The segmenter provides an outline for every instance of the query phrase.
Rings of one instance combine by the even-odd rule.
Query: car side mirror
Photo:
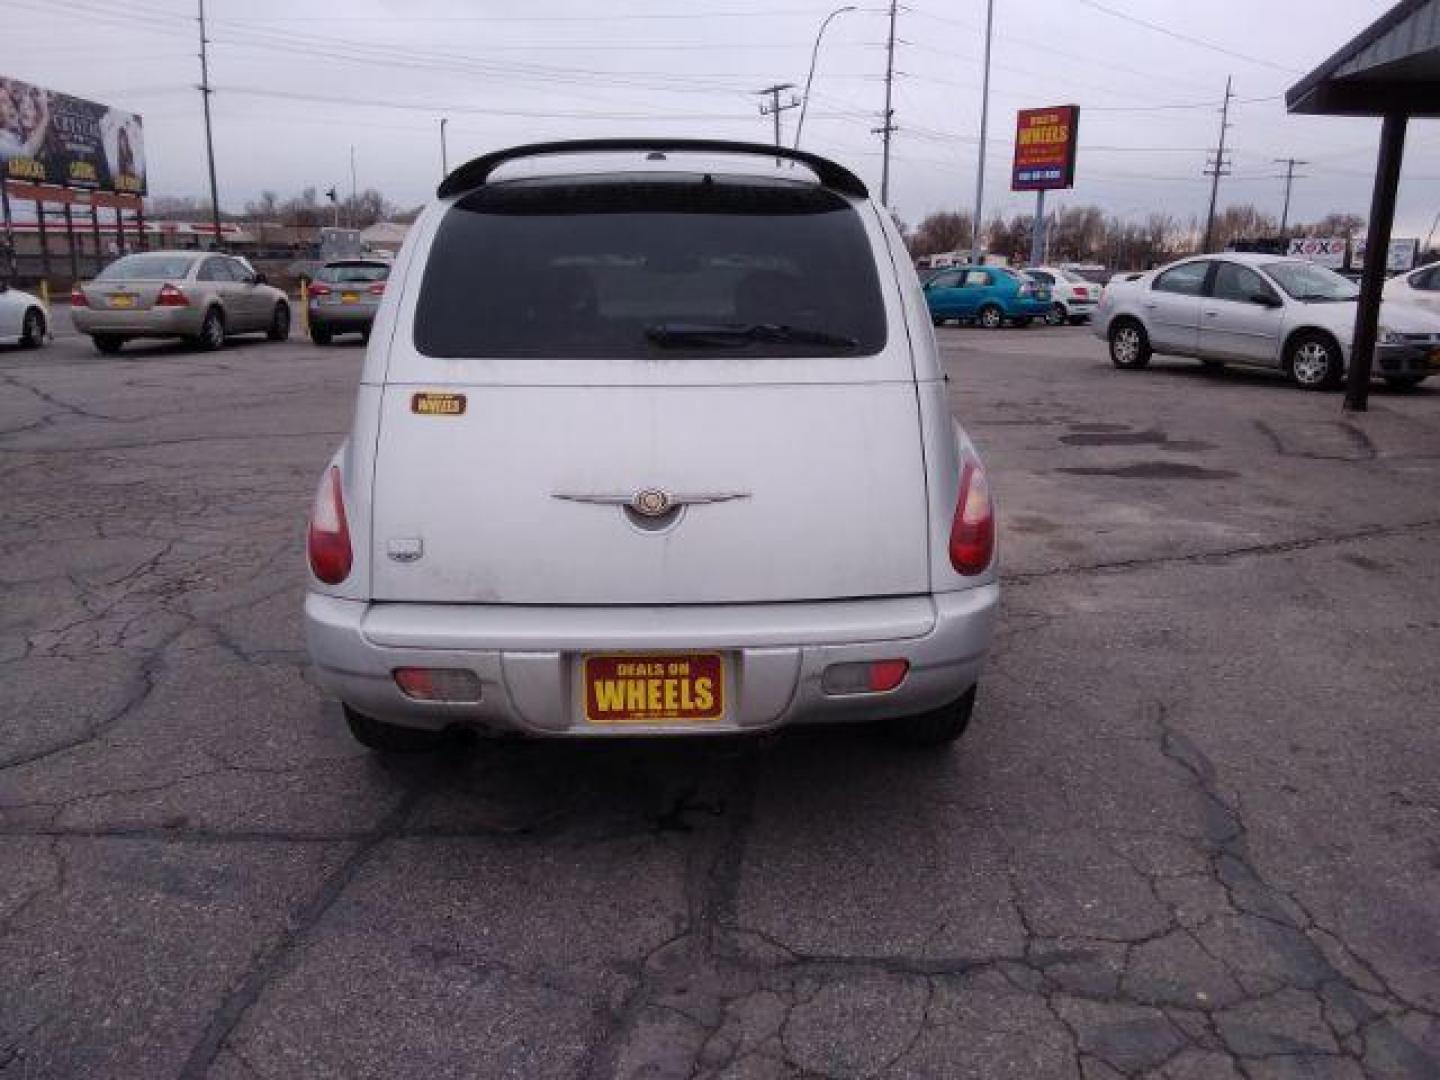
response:
[[[1276,308],[1282,306],[1282,302],[1276,297],[1271,294],[1257,291],[1250,294],[1249,299],[1252,303],[1268,308]]]

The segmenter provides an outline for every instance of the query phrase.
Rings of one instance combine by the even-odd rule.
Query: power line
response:
[[[1268,60],[1248,55],[1200,38],[1189,35],[1125,12],[1110,7],[1096,0],[1079,0],[1080,3],[1118,19],[1144,27],[1150,30],[1189,44],[1251,63],[1289,74],[1304,74],[1300,70],[1281,65]]]

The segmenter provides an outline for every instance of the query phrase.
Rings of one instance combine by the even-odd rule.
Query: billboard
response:
[[[1419,242],[1418,238],[1396,238],[1391,240],[1387,253],[1386,270],[1392,273],[1408,271],[1414,267],[1418,256]],[[1363,267],[1367,245],[1366,238],[1358,238],[1354,244],[1353,264],[1356,269]]]
[[[1045,108],[1020,110],[1018,114],[1012,175],[1012,191],[1034,191],[1067,188],[1073,186],[1078,134],[1079,106],[1067,105]]]
[[[139,195],[147,193],[142,121],[141,117],[94,102],[41,88],[0,75],[0,167],[6,180]]]

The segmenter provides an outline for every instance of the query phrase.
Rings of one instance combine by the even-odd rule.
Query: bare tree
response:
[[[927,215],[908,239],[911,256],[919,256],[958,250],[970,241],[972,216],[962,211],[939,211]]]

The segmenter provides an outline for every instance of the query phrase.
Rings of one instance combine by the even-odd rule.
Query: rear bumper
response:
[[[309,325],[341,331],[362,331],[372,326],[377,310],[377,305],[363,304],[352,305],[322,304],[312,301],[308,305]]]
[[[156,307],[146,310],[111,310],[82,307],[72,309],[72,321],[77,331],[84,334],[111,334],[138,337],[169,337],[198,335],[205,310],[197,306],[182,307]]]
[[[593,736],[737,733],[805,723],[883,720],[920,713],[953,702],[977,682],[998,612],[999,585],[993,584],[955,593],[865,601],[677,607],[585,608],[366,603],[309,593],[305,606],[307,642],[320,682],[328,692],[362,713],[392,723],[436,729],[454,724],[543,736]],[[584,717],[583,655],[595,653],[720,652],[725,659],[727,710],[718,721],[648,724],[592,724]],[[399,691],[391,674],[398,667],[464,668],[481,679],[481,701],[474,703],[416,702]],[[831,664],[905,658],[911,669],[897,689],[881,694],[828,695],[821,688],[821,675]]]

